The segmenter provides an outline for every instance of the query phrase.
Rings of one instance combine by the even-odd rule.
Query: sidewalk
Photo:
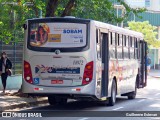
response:
[[[149,75],[150,76],[156,78],[160,78],[160,70],[157,70],[151,69]]]
[[[28,97],[30,98],[23,97],[13,96],[5,94],[5,95],[1,93],[3,91],[0,91],[0,111],[11,110],[13,109],[26,107],[37,106],[40,104],[43,104],[48,103],[47,97],[42,97],[34,98]],[[6,90],[6,93],[10,94],[13,93],[17,92],[17,90]]]

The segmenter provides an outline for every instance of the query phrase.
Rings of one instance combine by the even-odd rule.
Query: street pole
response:
[[[42,18],[42,10],[40,8],[40,14],[39,18]]]
[[[125,7],[122,5],[114,5],[115,10],[116,8],[117,15],[117,19],[119,16],[119,12],[118,14],[120,8],[122,11],[121,17],[123,17],[125,13]],[[123,27],[123,20],[121,23],[121,27]],[[118,22],[117,25],[118,27]]]
[[[154,49],[154,68],[155,70],[155,66],[156,62],[155,64],[156,60],[156,49]]]
[[[134,22],[135,20],[135,14],[133,12],[134,18]]]
[[[118,17],[118,6],[117,8],[117,19]],[[118,27],[118,22],[117,25]]]

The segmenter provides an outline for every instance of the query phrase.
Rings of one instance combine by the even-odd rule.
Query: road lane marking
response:
[[[80,120],[86,120],[90,118],[80,118],[82,119],[77,119]]]
[[[143,100],[136,101],[138,102],[142,102],[146,99],[141,99]]]
[[[156,94],[154,95],[156,96],[160,95],[160,93],[158,93]]]
[[[123,108],[125,107],[120,107],[116,108],[111,110],[118,110]]]

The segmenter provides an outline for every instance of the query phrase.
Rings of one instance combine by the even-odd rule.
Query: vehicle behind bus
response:
[[[136,95],[137,88],[142,88],[146,86],[146,67],[145,63],[146,55],[146,43],[143,39],[143,34],[135,32],[104,23],[92,20],[81,19],[75,18],[42,18],[40,19],[29,19],[24,26],[25,31],[24,54],[23,61],[24,59],[23,72],[23,81],[22,88],[23,92],[32,95],[44,96],[48,96],[48,100],[51,105],[58,104],[67,103],[67,99],[71,98],[74,99],[100,101],[109,101],[109,105],[114,105],[116,101],[116,95],[123,95],[128,96],[129,99],[134,99]]]

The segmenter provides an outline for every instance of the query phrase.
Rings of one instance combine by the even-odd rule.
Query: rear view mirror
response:
[[[25,30],[27,29],[27,25],[25,24],[23,24],[24,31]]]

